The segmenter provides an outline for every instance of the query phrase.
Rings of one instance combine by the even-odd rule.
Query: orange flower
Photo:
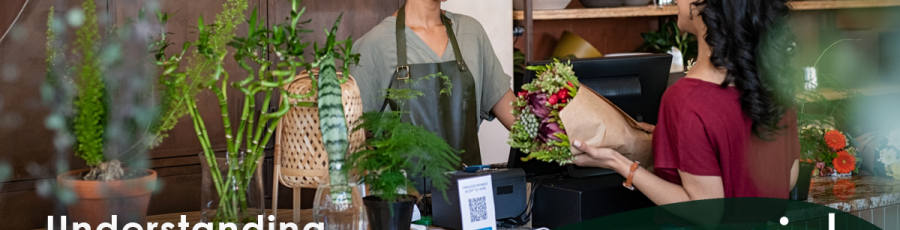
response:
[[[855,184],[848,179],[839,179],[834,185],[832,191],[835,196],[840,200],[847,200],[855,194],[856,188]]]
[[[824,136],[826,144],[832,149],[835,150],[839,150],[843,149],[846,145],[846,141],[845,136],[839,131],[835,130],[831,130],[827,132],[826,132]]]
[[[844,153],[845,154],[839,154],[839,156],[835,158],[832,162],[836,171],[839,173],[843,174],[848,173],[854,170],[855,170],[856,160],[855,162],[855,157],[852,156],[848,154]]]
[[[836,153],[838,154],[836,155],[840,156],[844,155],[848,155],[850,154],[846,151],[843,150]]]

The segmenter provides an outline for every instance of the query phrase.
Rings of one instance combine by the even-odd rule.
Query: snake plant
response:
[[[353,47],[351,38],[341,41],[335,41],[338,26],[341,19],[341,14],[330,31],[326,32],[327,40],[324,46],[320,50],[317,44],[313,44],[316,52],[316,59],[312,66],[320,69],[317,88],[319,121],[323,143],[329,159],[329,175],[331,187],[331,198],[333,203],[339,205],[351,204],[351,192],[348,186],[340,186],[348,184],[348,174],[343,168],[345,157],[349,148],[348,133],[348,128],[343,109],[341,90],[342,79],[338,79],[336,63],[337,58],[343,60],[343,70],[346,74],[349,64],[357,62],[359,56],[348,52]],[[337,52],[336,47],[340,47],[344,55],[343,57]]]

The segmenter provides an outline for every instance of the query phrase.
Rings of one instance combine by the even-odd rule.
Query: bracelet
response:
[[[629,189],[633,191],[634,190],[634,186],[632,185],[632,181],[635,173],[636,171],[639,167],[640,163],[637,161],[635,161],[632,165],[630,169],[629,173],[626,180],[623,184],[624,187]]]

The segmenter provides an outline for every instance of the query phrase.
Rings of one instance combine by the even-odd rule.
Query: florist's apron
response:
[[[397,56],[398,64],[390,87],[396,89],[412,89],[422,92],[422,95],[403,104],[404,108],[399,110],[397,101],[389,99],[386,101],[393,111],[410,111],[401,116],[403,121],[421,126],[446,140],[449,145],[455,149],[464,151],[461,156],[462,163],[469,165],[477,165],[481,163],[479,144],[477,133],[478,129],[478,112],[475,82],[474,78],[463,59],[449,19],[442,13],[441,18],[444,25],[455,56],[455,61],[450,61],[439,63],[407,64],[407,49],[405,29],[405,5],[398,12],[396,23]],[[448,77],[453,86],[449,95],[440,93],[444,86],[444,80],[439,78],[429,79],[420,79],[439,72]],[[420,178],[413,177],[417,183],[416,188],[421,192],[428,192],[431,185]]]

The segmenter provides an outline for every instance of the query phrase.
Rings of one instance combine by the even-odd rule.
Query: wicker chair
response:
[[[291,109],[277,125],[274,161],[274,178],[284,185],[293,189],[293,222],[300,222],[300,210],[301,188],[317,188],[320,182],[328,182],[328,156],[323,146],[318,117],[318,110],[314,107],[296,107]],[[358,87],[353,77],[348,77],[347,81],[341,85],[343,106],[348,126],[351,130],[357,125],[362,114],[362,104]],[[311,80],[307,72],[303,71],[294,82],[284,87],[285,91],[297,94],[304,94],[311,91]],[[365,132],[361,130],[350,134],[349,140],[350,144],[348,154],[353,152],[365,142]],[[272,203],[273,215],[277,215],[278,183],[273,183],[273,196]],[[314,102],[318,99],[313,96],[302,101]],[[318,72],[314,70],[313,75],[318,76]],[[297,99],[291,99],[291,102],[297,102]],[[343,76],[339,71],[338,75]]]

